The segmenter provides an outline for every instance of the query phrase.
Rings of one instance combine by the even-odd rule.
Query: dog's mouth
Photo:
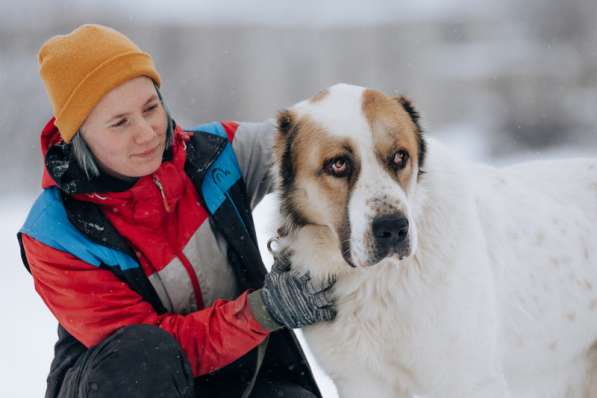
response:
[[[373,265],[377,264],[387,259],[391,260],[400,261],[407,257],[411,255],[410,245],[403,246],[394,248],[394,247],[387,250],[376,250],[370,262]]]
[[[369,267],[375,266],[385,261],[391,261],[395,263],[397,263],[403,260],[408,257],[409,257],[409,254],[400,254],[396,252],[395,252],[385,256],[376,258],[373,259],[368,261],[366,266]]]
[[[409,244],[398,247],[382,248],[375,246],[368,251],[367,255],[360,258],[358,255],[353,257],[352,253],[342,252],[345,260],[350,267],[357,268],[366,268],[375,266],[385,261],[390,261],[394,263],[397,263],[413,255],[410,244]]]
[[[382,256],[373,256],[363,261],[359,261],[358,259],[353,259],[350,253],[343,252],[342,251],[343,257],[348,266],[352,268],[367,268],[375,266],[381,263],[386,260],[397,262],[401,261],[411,256],[410,251],[404,252],[393,251],[386,254]]]

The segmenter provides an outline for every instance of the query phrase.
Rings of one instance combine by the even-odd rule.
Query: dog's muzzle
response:
[[[410,246],[408,237],[409,225],[408,219],[401,213],[393,213],[376,217],[372,223],[372,232],[375,243],[375,251],[374,256],[376,262],[386,257],[397,254],[401,259],[409,254]]]

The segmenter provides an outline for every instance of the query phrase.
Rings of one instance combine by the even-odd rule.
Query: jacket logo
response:
[[[211,175],[212,179],[216,185],[220,185],[225,179],[231,175],[231,174],[230,170],[219,167],[214,167],[212,171],[211,170]]]

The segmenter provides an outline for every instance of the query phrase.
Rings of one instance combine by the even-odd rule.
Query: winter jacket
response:
[[[59,322],[59,338],[48,382],[48,397],[56,393],[69,366],[88,348],[96,345],[121,327],[136,324],[157,325],[174,336],[186,353],[195,377],[208,379],[219,373],[233,375],[239,384],[239,394],[249,385],[259,365],[263,363],[261,371],[298,383],[319,394],[305,358],[291,331],[283,330],[271,333],[256,321],[247,302],[248,289],[259,288],[266,272],[258,252],[251,210],[272,187],[268,174],[273,126],[269,124],[210,123],[186,132],[176,125],[172,146],[165,151],[162,165],[152,174],[128,183],[103,174],[88,182],[71,155],[71,147],[61,142],[52,119],[42,131],[42,147],[46,164],[42,183],[43,191],[35,203],[19,235],[24,262],[33,276],[36,290]]]

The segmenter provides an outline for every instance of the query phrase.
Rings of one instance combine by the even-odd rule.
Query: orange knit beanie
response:
[[[40,74],[53,107],[53,113],[56,119],[55,124],[65,142],[70,142],[90,112],[106,93],[123,83],[135,77],[146,76],[150,78],[159,86],[160,77],[149,54],[144,52],[122,33],[104,26],[92,24],[85,24],[66,35],[58,35],[51,38],[41,46],[38,56],[40,67]]]

